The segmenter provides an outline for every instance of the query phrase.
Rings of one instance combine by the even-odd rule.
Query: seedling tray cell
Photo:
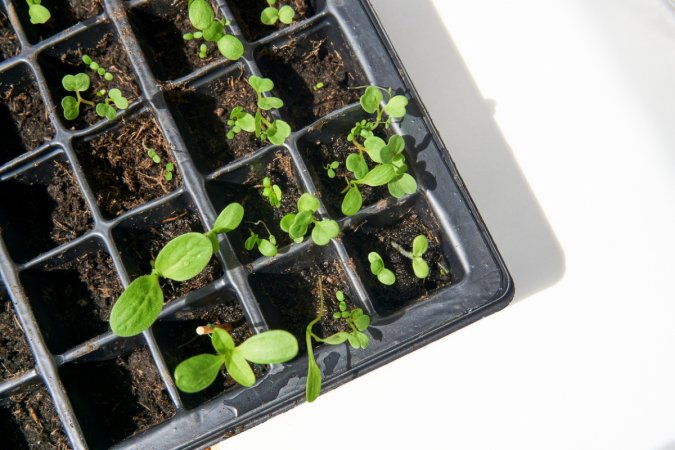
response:
[[[513,296],[513,283],[443,144],[367,1],[293,1],[299,15],[291,26],[262,27],[256,19],[265,1],[213,0],[219,16],[232,20],[226,28],[244,43],[244,58],[234,63],[212,53],[203,60],[196,56],[196,43],[182,40],[187,24],[187,0],[104,0],[51,2],[54,20],[46,28],[30,25],[24,0],[0,0],[0,125],[5,144],[0,151],[0,327],[13,335],[2,343],[0,375],[0,432],[12,448],[27,448],[41,442],[73,449],[188,449],[208,445],[246,429],[303,401],[308,360],[303,331],[319,311],[317,277],[323,280],[327,314],[313,329],[323,337],[341,329],[329,318],[338,308],[335,291],[344,290],[349,308],[360,307],[373,318],[368,349],[356,351],[347,346],[318,345],[313,350],[324,377],[323,390],[329,390],[506,306]],[[202,275],[186,283],[164,282],[165,306],[154,326],[135,338],[120,338],[109,332],[108,313],[125,285],[150,270],[149,262],[167,241],[183,232],[208,230],[224,205],[236,201],[270,226],[279,240],[279,254],[272,259],[244,249],[243,243],[250,231],[264,232],[246,219],[237,230],[220,238],[220,250]],[[340,213],[341,194],[325,171],[325,165],[344,156],[346,132],[363,115],[359,100],[364,84],[387,87],[410,98],[406,119],[379,133],[381,137],[404,136],[406,161],[419,186],[415,194],[396,200],[383,188],[363,188],[363,208],[351,218]],[[288,363],[254,367],[258,383],[245,389],[223,371],[212,386],[196,395],[179,392],[172,378],[175,367],[187,357],[209,350],[208,339],[195,339],[194,328],[207,322],[231,323],[235,342],[269,329],[286,328],[300,340],[300,354]],[[85,54],[115,69],[131,103],[113,122],[88,111],[72,122],[62,118],[60,102],[66,92],[60,78],[78,71]],[[226,123],[234,105],[252,105],[257,100],[245,83],[250,75],[269,77],[286,105],[272,116],[289,122],[294,130],[283,145],[268,145],[244,133],[225,140]],[[317,215],[339,221],[340,237],[320,248],[310,240],[294,245],[277,225],[304,192],[315,194],[322,202]],[[422,282],[410,276],[410,262],[386,244],[392,239],[405,246],[419,233],[429,240],[427,259],[435,274]],[[366,257],[375,250],[400,281],[393,291],[376,282]],[[271,209],[259,194],[261,178],[267,176],[285,192],[280,209]],[[167,162],[176,165],[173,181],[162,182]],[[147,157],[148,147],[157,152],[161,165]],[[28,426],[33,411],[42,427]]]

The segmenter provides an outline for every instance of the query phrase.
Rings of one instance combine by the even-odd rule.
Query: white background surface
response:
[[[514,304],[496,314],[320,397],[311,405],[304,404],[224,443],[226,449],[363,449],[431,448],[456,449],[622,449],[675,450],[675,298],[674,291],[675,211],[675,13],[666,0],[482,0],[372,0],[375,7],[515,278],[517,292]]]

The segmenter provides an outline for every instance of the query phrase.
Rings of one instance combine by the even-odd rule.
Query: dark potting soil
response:
[[[169,145],[151,114],[145,113],[128,120],[123,120],[120,125],[96,137],[77,142],[75,148],[81,163],[88,177],[89,183],[96,195],[98,205],[107,216],[114,217],[151,200],[167,194],[182,185],[182,176],[177,166]],[[175,168],[173,181],[165,181],[165,167],[167,163],[173,163]],[[147,148],[153,148],[161,159],[159,164],[153,162],[147,153]]]
[[[20,50],[20,45],[10,23],[4,7],[0,5],[0,62],[11,57],[19,54]]]
[[[274,81],[276,91],[285,104],[281,111],[284,116],[288,118],[294,130],[298,130],[327,114],[359,100],[360,91],[352,88],[366,84],[364,75],[348,69],[344,59],[350,57],[336,49],[332,42],[326,39],[310,40],[311,47],[307,48],[306,42],[301,48],[298,40],[292,40],[280,47],[273,46],[262,49],[257,56],[264,73]],[[319,89],[313,89],[320,82],[325,85]]]
[[[284,24],[278,21],[275,25],[265,25],[260,20],[262,11],[268,6],[267,0],[228,0],[228,4],[234,15],[237,23],[240,27],[247,40],[252,41],[257,40],[289,25]],[[309,0],[278,0],[274,6],[277,8],[287,5],[292,6],[295,11],[294,23],[302,20],[313,15],[314,11]]]
[[[18,450],[38,449],[43,450],[61,450],[72,449],[64,432],[48,391],[42,384],[28,388],[25,392],[21,392],[0,400],[0,434],[3,448]]]
[[[118,246],[127,263],[130,276],[133,278],[152,272],[150,261],[155,259],[160,250],[172,239],[188,232],[205,232],[198,216],[195,212],[187,210],[179,210],[167,217],[163,218],[149,228],[127,230],[120,235]],[[192,291],[203,287],[216,280],[222,276],[223,272],[217,258],[213,257],[207,267],[197,276],[184,282],[177,282],[166,279],[161,280],[165,302],[171,301]]]
[[[143,431],[168,419],[177,413],[175,407],[165,390],[166,389],[147,349],[143,347],[123,356],[110,360],[67,364],[60,369],[60,373],[74,410],[90,448],[106,448],[128,437]]]
[[[291,156],[282,149],[277,149],[266,157],[238,171],[243,173],[232,175],[227,174],[209,183],[207,189],[215,207],[218,211],[231,202],[237,202],[243,205],[246,212],[246,221],[239,227],[228,234],[228,238],[235,249],[242,263],[246,264],[262,256],[257,249],[249,251],[244,248],[244,242],[250,235],[250,231],[257,233],[261,238],[269,239],[269,235],[263,225],[253,223],[262,220],[277,240],[277,248],[280,249],[292,242],[288,234],[282,231],[279,225],[282,218],[287,214],[297,212],[297,201],[302,193],[298,184]],[[272,184],[278,185],[282,192],[281,203],[279,207],[272,207],[267,198],[262,196],[264,177],[269,177]],[[240,177],[244,178],[243,182]]]
[[[0,381],[10,378],[15,375],[25,372],[33,368],[34,362],[30,349],[28,345],[22,328],[15,313],[10,300],[3,287],[0,284]]]
[[[30,76],[24,74],[19,82],[13,83],[4,83],[0,77],[0,134],[3,138],[3,143],[0,147],[0,165],[5,163],[22,154],[49,142],[54,135],[54,129],[50,121],[39,90]],[[0,35],[0,42],[4,38]]]
[[[45,24],[31,24],[27,4],[22,1],[17,3],[17,12],[30,42],[34,44],[41,40],[51,36],[77,23],[96,16],[102,13],[103,9],[101,0],[43,0],[41,4],[49,10],[51,15],[50,19]]]
[[[41,269],[31,269],[23,272],[21,278],[48,347],[55,354],[59,354],[109,330],[108,319],[113,303],[123,291],[110,256],[101,251],[94,251],[63,262],[58,260],[46,263]]]
[[[188,15],[188,0],[153,0],[144,3],[130,10],[130,22],[149,61],[157,78],[162,81],[173,80],[184,76],[216,59],[221,57],[214,43],[206,43],[209,48],[206,59],[201,59],[198,55],[200,46],[203,40],[195,40],[185,41],[182,35],[196,31],[191,25]],[[216,2],[211,0],[211,4],[217,12]]]
[[[168,85],[167,97],[172,109],[183,121],[181,129],[192,144],[188,145],[198,170],[206,174],[236,159],[251,153],[263,146],[253,133],[241,132],[231,140],[226,138],[230,113],[234,107],[240,106],[250,113],[255,113],[257,98],[256,93],[247,82],[248,76],[243,69],[231,75],[217,79],[196,89],[179,86]]]
[[[172,374],[179,363],[193,356],[205,353],[215,353],[209,336],[205,335],[200,336],[196,334],[196,327],[217,324],[231,327],[229,331],[237,346],[252,334],[240,307],[234,299],[230,298],[221,303],[203,305],[180,311],[168,319],[159,321],[152,327],[158,341],[168,368]],[[231,388],[238,385],[227,373],[223,367],[218,377],[212,385],[200,392],[192,394],[180,393],[186,407],[193,408],[206,401],[217,396]],[[267,373],[267,366],[252,364],[257,379]]]
[[[394,312],[412,301],[423,301],[430,292],[449,284],[452,280],[452,274],[442,275],[439,263],[449,272],[450,265],[443,253],[440,240],[440,228],[435,220],[432,212],[425,207],[424,211],[417,211],[411,208],[401,218],[385,224],[375,224],[366,219],[353,230],[346,232],[344,240],[354,258],[351,262],[361,267],[362,278],[374,305],[379,314],[384,315]],[[413,239],[419,235],[426,235],[429,245],[424,257],[430,269],[430,275],[424,279],[415,278],[411,260],[401,255],[390,243],[395,242],[407,250],[411,250]],[[367,254],[374,251],[381,256],[387,268],[394,272],[397,282],[391,286],[382,285],[371,272]]]
[[[26,179],[18,178],[0,183],[0,196],[3,200],[0,206],[0,227],[10,252],[15,260],[23,262],[58,245],[68,242],[83,234],[92,227],[92,217],[70,167],[64,162],[55,159],[42,164],[51,166],[43,172],[50,178],[34,180],[31,176]]]

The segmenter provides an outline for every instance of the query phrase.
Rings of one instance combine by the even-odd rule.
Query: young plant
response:
[[[326,85],[322,82],[318,82],[313,86],[313,90],[316,91],[317,91],[323,88]]]
[[[339,226],[334,220],[328,219],[317,220],[314,216],[319,207],[319,200],[314,196],[308,193],[304,193],[297,201],[298,210],[297,214],[287,214],[281,219],[280,226],[283,231],[288,233],[291,238],[297,243],[302,242],[309,229],[310,225],[313,225],[311,236],[313,241],[318,245],[323,246],[328,244],[330,240],[338,236],[340,231]]]
[[[161,158],[157,153],[155,149],[147,147],[144,142],[142,143],[143,147],[146,151],[149,158],[156,164],[161,164]],[[173,180],[174,176],[175,168],[174,164],[169,162],[165,165],[164,176],[165,181],[169,182]]]
[[[277,208],[281,205],[282,192],[280,188],[277,184],[272,184],[269,177],[265,177],[263,180],[263,190],[261,195],[265,198],[267,198],[271,206]]]
[[[333,161],[330,163],[323,167],[327,171],[327,176],[331,179],[335,177],[336,175],[335,170],[340,166],[340,162],[338,161]]]
[[[339,302],[339,312],[334,313],[333,319],[344,321],[349,327],[351,331],[347,332],[341,331],[325,338],[321,338],[312,331],[313,326],[323,317],[324,311],[324,298],[321,278],[319,278],[318,286],[320,299],[319,314],[306,328],[306,342],[308,354],[308,372],[306,384],[306,398],[308,402],[312,402],[319,396],[322,382],[321,372],[315,359],[312,347],[312,339],[317,342],[332,345],[339,345],[347,341],[355,349],[366,349],[369,342],[368,336],[364,332],[370,324],[370,317],[360,308],[355,308],[348,312],[344,294],[341,290],[336,292],[336,297]]]
[[[232,203],[221,212],[210,231],[204,233],[190,232],[177,237],[168,242],[159,252],[155,261],[151,262],[152,272],[137,278],[129,284],[113,306],[110,318],[110,324],[113,332],[118,336],[127,337],[139,334],[152,325],[162,310],[164,298],[159,279],[163,278],[181,282],[194,278],[202,272],[218,249],[217,235],[226,233],[237,228],[242,220],[244,212],[243,207],[237,203]]]
[[[368,259],[370,263],[370,269],[372,274],[376,276],[379,282],[385,285],[392,285],[396,282],[396,278],[394,273],[390,270],[386,268],[383,260],[380,255],[376,252],[370,252],[368,255]]]
[[[276,0],[267,0],[268,7],[267,7],[262,11],[260,19],[263,24],[268,25],[274,25],[278,21],[285,24],[291,24],[295,15],[295,10],[291,6],[287,5],[277,8],[274,5],[276,4]]]
[[[26,0],[29,8],[28,13],[29,11],[30,22],[33,24],[44,24],[50,19],[51,15],[49,10],[45,7],[41,5],[41,0]]]
[[[276,256],[278,250],[277,247],[277,242],[275,236],[270,231],[266,224],[262,221],[258,221],[252,224],[257,225],[261,224],[269,234],[267,239],[262,238],[256,233],[249,229],[250,235],[246,240],[244,244],[245,249],[249,251],[253,250],[257,246],[259,252],[264,256],[271,257]]]
[[[296,338],[288,332],[283,330],[270,330],[250,337],[241,344],[236,346],[232,337],[228,332],[221,328],[213,327],[210,334],[212,344],[216,354],[202,354],[194,356],[180,363],[173,372],[177,388],[186,393],[196,393],[210,386],[215,380],[223,364],[232,378],[238,383],[246,387],[252,387],[256,381],[255,375],[249,364],[273,364],[286,362],[294,358],[298,352],[298,343]]]
[[[215,18],[215,13],[208,0],[189,0],[188,5],[188,11],[189,19],[192,25],[197,31],[187,33],[183,35],[184,40],[202,39],[207,43],[214,42],[222,55],[226,58],[233,61],[238,60],[243,55],[244,51],[243,45],[239,39],[232,35],[226,34],[224,28],[229,25],[229,21]],[[199,57],[203,59],[207,57],[208,47],[205,43],[200,44]]]
[[[407,251],[394,241],[390,244],[403,256],[411,260],[414,274],[418,278],[423,279],[429,276],[429,267],[423,256],[426,252],[428,248],[428,239],[423,235],[419,235],[414,238],[412,245],[412,251]]]
[[[230,114],[230,117],[227,123],[230,128],[226,135],[228,139],[233,139],[235,135],[242,131],[251,132],[255,132],[256,137],[263,141],[267,140],[271,143],[277,145],[281,145],[291,133],[291,128],[284,120],[273,120],[265,116],[264,111],[281,108],[284,104],[282,100],[276,97],[267,97],[263,96],[264,93],[272,91],[274,87],[274,83],[271,79],[252,76],[248,79],[249,85],[257,92],[257,108],[255,114],[253,115],[245,111],[243,107],[239,106],[234,107]]]

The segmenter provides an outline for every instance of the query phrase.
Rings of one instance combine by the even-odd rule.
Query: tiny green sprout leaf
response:
[[[289,228],[288,233],[290,237],[296,241],[301,242],[307,232],[309,225],[312,221],[313,211],[302,211],[296,215],[293,224]]]
[[[347,156],[345,164],[348,170],[354,173],[355,178],[360,179],[364,177],[368,172],[368,166],[365,160],[361,154],[353,153]]]
[[[415,256],[412,260],[412,264],[414,273],[417,278],[423,279],[428,277],[430,271],[427,263],[422,257]]]
[[[361,314],[354,317],[354,323],[356,327],[359,331],[363,331],[369,327],[370,323],[370,316],[366,315],[361,312]]]
[[[386,184],[390,181],[396,176],[396,172],[394,166],[390,164],[380,164],[367,173],[362,179],[358,180],[359,183],[374,187],[379,186]]]
[[[385,112],[390,116],[394,118],[403,118],[406,114],[406,107],[408,103],[408,99],[404,96],[398,95],[391,98],[387,103],[384,108]]]
[[[114,305],[111,312],[110,323],[113,332],[118,336],[127,337],[139,334],[150,326],[156,319],[160,313],[163,305],[163,294],[156,274],[142,276],[135,279],[125,290]]]
[[[274,84],[272,80],[268,78],[263,78],[256,76],[252,76],[248,78],[248,82],[255,91],[259,93],[263,93],[268,92],[273,90]]]
[[[89,65],[89,67],[92,71],[96,71],[100,68],[99,64],[95,62],[91,62]]]
[[[113,101],[115,105],[118,109],[126,109],[128,106],[128,100],[124,97],[119,89],[115,88],[109,90],[108,95]]]
[[[187,41],[192,40],[195,38],[193,33],[186,33],[184,34],[183,35],[183,39]]]
[[[271,143],[277,145],[281,145],[291,133],[291,129],[289,125],[284,121],[280,120],[275,120],[272,125],[268,130],[267,137]]]
[[[340,302],[339,305],[339,309],[342,313],[343,312],[347,309],[347,306],[345,302]]]
[[[30,22],[33,24],[44,24],[50,19],[51,15],[48,9],[42,5],[33,3],[34,4],[29,4],[29,10]]]
[[[200,58],[201,59],[205,59],[207,55],[207,45],[202,43],[199,48],[199,52],[198,55]]]
[[[316,223],[312,231],[312,239],[316,244],[320,246],[327,245],[331,239],[337,237],[340,231],[339,225],[333,220],[325,219],[321,221]]]
[[[107,118],[110,120],[114,120],[116,117],[116,112],[114,108],[110,105],[106,103],[98,103],[95,109],[98,116]]]
[[[68,120],[72,120],[76,119],[79,115],[79,103],[75,97],[67,96],[62,99],[61,104],[63,109],[64,117]]]
[[[243,219],[244,209],[239,203],[232,203],[225,207],[217,218],[213,226],[212,231],[215,233],[220,234],[229,232],[237,228]]]
[[[298,211],[302,212],[305,211],[309,211],[313,213],[317,211],[320,205],[318,198],[313,195],[309,193],[303,193],[299,199],[297,203]]]
[[[104,79],[108,81],[112,81],[114,77],[112,73],[108,72],[105,72],[104,77]]]
[[[258,107],[265,110],[277,109],[283,107],[284,103],[282,100],[276,97],[261,97],[258,101]]]
[[[249,251],[253,250],[254,246],[255,247],[259,240],[259,235],[255,233],[251,232],[251,234],[246,240],[244,244],[245,249]]]
[[[343,291],[342,290],[338,290],[337,292],[336,290],[336,297],[340,302],[344,302],[345,300],[345,296]]]
[[[420,257],[424,255],[428,248],[428,242],[427,238],[423,235],[419,235],[414,238],[412,248],[412,254],[416,257]]]
[[[325,87],[325,83],[323,82],[318,82],[313,86],[313,90],[316,91],[317,91]]]
[[[343,343],[349,339],[350,334],[346,332],[338,332],[324,339],[323,340],[324,343],[331,345],[339,345]]]
[[[346,216],[351,216],[357,213],[361,209],[362,203],[362,196],[360,191],[357,186],[352,186],[347,192],[344,198],[342,203],[341,208],[342,213]]]
[[[100,67],[96,71],[99,76],[104,76],[104,75],[106,72],[104,68]]]
[[[174,377],[176,381],[176,386],[182,391],[186,393],[195,393],[204,389],[213,383],[218,375],[220,368],[225,362],[226,356],[222,355],[200,354],[192,357],[180,363],[176,368],[174,372]]]
[[[394,273],[390,270],[386,268],[384,268],[377,276],[377,277],[380,282],[381,283],[385,285],[392,285],[396,282],[396,278]]]
[[[368,259],[370,263],[370,270],[374,275],[378,275],[384,268],[384,263],[381,257],[378,253],[374,252],[370,252],[368,255]]]
[[[209,238],[201,233],[192,232],[184,234],[173,239],[163,247],[157,256],[155,263],[155,268],[162,277],[177,281],[186,281],[198,275],[208,264],[213,254],[213,247]]]
[[[291,213],[286,215],[281,219],[280,223],[280,227],[284,232],[288,233],[295,220],[296,215]]]
[[[243,55],[244,51],[243,45],[239,39],[232,35],[226,35],[217,40],[217,45],[220,52],[224,57],[230,60],[235,61],[239,59]]]
[[[372,114],[377,110],[379,106],[383,99],[383,95],[380,89],[374,86],[369,86],[361,97],[360,99],[360,103],[363,109],[367,112]]]
[[[246,387],[250,387],[254,385],[256,380],[255,375],[249,364],[240,352],[240,348],[235,348],[232,352],[225,356],[225,365],[228,372],[232,378],[240,384]]]
[[[93,61],[90,56],[86,55],[83,55],[81,59],[82,59],[83,63],[87,65],[90,65]]]
[[[276,246],[267,239],[260,239],[258,242],[258,249],[260,253],[264,256],[268,257],[272,257],[276,256],[278,250]]]
[[[287,5],[285,5],[280,8],[278,12],[279,19],[282,23],[287,24],[291,24],[295,15],[295,11],[294,10],[291,6]]]
[[[90,85],[90,79],[88,75],[84,73],[79,73],[75,75],[67,75],[63,77],[62,82],[63,87],[68,91],[73,92],[83,92],[89,89]]]
[[[270,6],[264,9],[261,13],[260,19],[263,24],[268,25],[274,25],[279,18],[279,11],[276,7]]]
[[[222,354],[226,354],[234,350],[235,344],[230,334],[226,331],[220,328],[214,327],[211,337],[212,344],[217,353]]]
[[[415,193],[417,189],[417,185],[416,181],[412,176],[405,172],[400,178],[393,180],[388,183],[388,189],[390,193],[393,197],[398,198]]]
[[[282,330],[271,330],[250,337],[239,346],[237,350],[246,360],[258,364],[271,364],[282,363],[290,360],[296,356],[298,352],[298,343],[296,338],[289,332]]]
[[[207,0],[194,0],[190,2],[188,10],[189,20],[194,27],[199,30],[204,30],[213,22],[214,16],[214,12]]]

